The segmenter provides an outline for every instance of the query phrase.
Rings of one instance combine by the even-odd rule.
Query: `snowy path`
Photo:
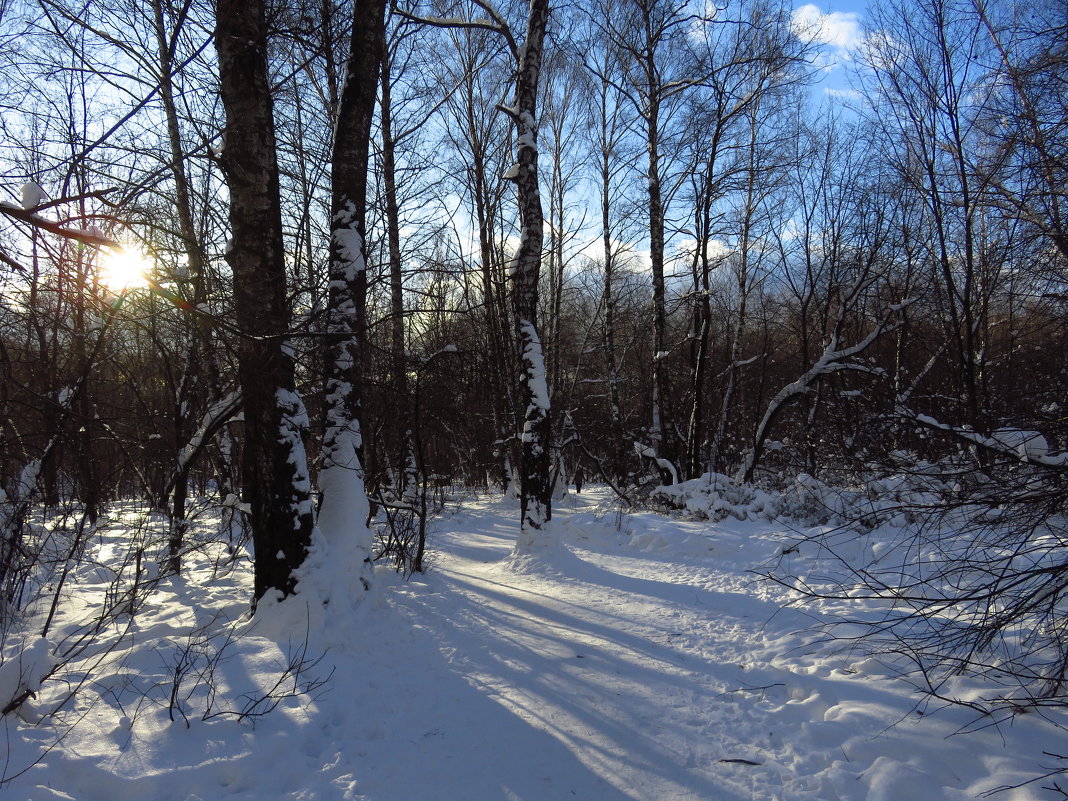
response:
[[[1027,747],[1006,751],[999,733],[949,737],[968,718],[951,710],[934,719],[918,716],[908,687],[884,679],[878,662],[858,656],[852,662],[809,645],[811,617],[781,606],[781,599],[747,572],[774,550],[778,537],[769,524],[670,522],[651,514],[621,517],[621,532],[604,493],[568,497],[554,515],[555,534],[569,546],[532,566],[518,567],[508,558],[515,536],[514,515],[497,505],[476,505],[440,526],[437,563],[427,579],[401,588],[395,607],[410,623],[410,636],[436,643],[436,654],[428,654],[413,704],[433,719],[414,754],[417,763],[403,787],[391,780],[378,787],[359,785],[369,801],[416,801],[429,785],[437,801],[469,799],[540,801],[569,798],[642,801],[789,801],[965,799],[1025,775],[1019,758]],[[378,752],[355,772],[368,777],[386,756]],[[990,754],[976,771],[975,747]],[[1003,798],[1029,799],[1036,786]]]
[[[270,684],[273,667],[310,622],[311,652],[326,653],[320,671],[334,670],[327,692],[308,704],[291,698],[253,725],[228,719],[201,721],[190,700],[190,724],[169,721],[165,701],[173,655],[194,618],[201,623],[225,607],[237,618],[248,594],[247,576],[175,581],[141,611],[123,664],[79,696],[80,724],[21,778],[0,790],[0,801],[275,801],[941,801],[960,801],[1034,776],[1050,765],[1041,752],[1068,753],[1065,734],[1034,716],[960,737],[951,736],[973,717],[956,708],[919,716],[914,692],[874,659],[836,652],[811,634],[812,619],[834,610],[782,608],[784,597],[748,572],[780,551],[788,532],[767,521],[682,522],[647,513],[618,516],[604,490],[566,498],[554,512],[553,533],[564,546],[531,563],[512,560],[517,510],[494,500],[470,500],[434,524],[432,569],[406,583],[384,572],[379,602],[324,607],[321,617],[288,601],[277,618],[257,615],[220,669],[220,691],[232,698],[250,686]],[[5,718],[11,765],[27,765],[56,739],[48,727],[20,728]],[[1049,799],[1038,784],[997,795],[999,801]]]
[[[713,709],[723,706],[727,688],[719,677],[725,665],[737,664],[740,656],[728,646],[710,644],[728,642],[739,625],[737,607],[760,606],[759,602],[718,603],[717,593],[704,588],[701,575],[672,563],[625,555],[610,560],[613,573],[587,560],[594,554],[578,549],[575,558],[554,556],[548,566],[525,573],[514,570],[505,558],[515,535],[492,517],[481,530],[469,531],[451,545],[452,556],[440,568],[449,590],[456,594],[450,616],[436,615],[431,602],[419,612],[422,624],[437,634],[446,649],[471,642],[470,650],[454,652],[453,665],[501,706],[566,746],[585,768],[614,789],[600,789],[600,798],[664,799],[761,798],[752,792],[752,766],[717,762],[722,758],[754,758],[752,746],[734,741],[727,719],[713,720]],[[734,782],[749,786],[743,794],[726,792],[724,773]],[[508,747],[490,732],[488,745]],[[512,766],[502,765],[505,779]]]

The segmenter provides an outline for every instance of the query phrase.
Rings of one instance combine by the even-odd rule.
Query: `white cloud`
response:
[[[841,89],[829,87],[825,87],[823,90],[825,94],[831,97],[854,102],[863,100],[864,94],[853,89]]]
[[[852,12],[836,12],[824,13],[817,5],[809,3],[801,6],[794,11],[792,17],[792,26],[794,34],[803,41],[825,45],[833,48],[840,59],[848,60],[852,52],[861,46],[863,38],[857,14]]]

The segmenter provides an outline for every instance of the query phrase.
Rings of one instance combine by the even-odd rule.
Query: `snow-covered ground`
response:
[[[301,595],[248,621],[243,615],[251,580],[247,568],[212,577],[210,551],[189,556],[185,578],[165,581],[134,618],[119,618],[128,635],[106,653],[59,719],[32,726],[10,714],[3,720],[7,778],[0,799],[39,801],[209,801],[213,799],[417,801],[687,800],[914,801],[970,799],[1060,767],[1042,752],[1068,753],[1067,734],[1033,713],[998,726],[976,725],[974,711],[934,707],[876,657],[837,650],[812,628],[838,607],[791,603],[786,590],[757,579],[752,570],[775,561],[795,536],[787,527],[766,520],[682,521],[647,512],[622,515],[606,491],[596,488],[565,498],[554,511],[552,535],[563,545],[533,557],[511,558],[518,510],[507,502],[467,497],[434,523],[430,571],[407,582],[380,570],[373,598],[355,606],[334,594],[325,608],[311,609]],[[105,592],[107,570],[80,568],[51,646],[28,651],[41,657],[71,625],[79,595]],[[69,693],[80,674],[67,672],[65,682],[50,680],[20,714],[29,720]],[[993,796],[1011,801],[1057,797],[1042,789],[1047,779]],[[236,711],[258,712],[276,702],[273,713],[238,720]],[[103,566],[113,542],[93,542]],[[286,666],[303,662],[307,669],[295,678]],[[294,680],[311,693],[291,695]],[[790,556],[803,571],[805,552]]]

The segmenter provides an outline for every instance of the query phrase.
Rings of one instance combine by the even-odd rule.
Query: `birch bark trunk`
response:
[[[353,7],[353,27],[344,83],[339,101],[332,158],[332,209],[327,320],[326,395],[326,418],[319,483],[322,494],[319,521],[320,531],[327,542],[339,544],[362,565],[362,582],[369,589],[373,536],[366,524],[369,506],[364,483],[364,454],[361,424],[362,385],[366,352],[366,209],[368,152],[384,38],[384,0],[358,0]]]
[[[537,115],[537,91],[549,8],[547,0],[531,0],[525,40],[520,50],[514,107],[507,110],[516,126],[517,140],[517,167],[515,176],[521,224],[520,244],[512,268],[512,305],[518,340],[525,411],[522,435],[521,494],[521,533],[516,546],[516,553],[528,552],[540,539],[537,534],[551,518],[551,415],[544,355],[537,322],[538,285],[543,245],[543,215],[538,182]]]

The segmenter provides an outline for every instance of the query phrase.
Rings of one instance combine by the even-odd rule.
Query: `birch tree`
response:
[[[332,159],[332,202],[326,369],[326,424],[322,447],[322,466],[319,477],[322,500],[319,512],[319,527],[326,542],[343,543],[346,549],[363,557],[364,584],[369,587],[372,535],[367,525],[368,505],[364,483],[363,444],[361,425],[361,388],[366,358],[366,216],[368,153],[384,39],[385,0],[358,0],[353,7],[353,23],[348,60],[339,102]]]
[[[543,347],[538,325],[539,278],[542,259],[544,221],[538,180],[538,90],[549,11],[548,0],[530,0],[523,43],[518,43],[506,20],[490,4],[476,0],[476,5],[488,18],[473,20],[445,19],[420,19],[439,27],[490,30],[502,36],[516,64],[514,98],[511,105],[501,104],[497,108],[512,121],[516,136],[516,160],[504,176],[516,184],[520,226],[519,244],[509,268],[511,306],[517,343],[520,378],[520,404],[524,409],[521,439],[520,490],[521,532],[516,545],[516,553],[526,553],[541,541],[538,534],[551,519],[552,471],[552,432],[551,407]]]
[[[525,38],[521,47],[512,46],[518,64],[514,106],[501,108],[512,118],[516,131],[517,161],[510,172],[516,181],[520,219],[520,242],[512,268],[512,305],[520,353],[521,383],[525,411],[522,434],[521,513],[521,534],[516,546],[517,554],[528,551],[539,542],[538,533],[551,518],[552,483],[551,478],[551,411],[544,356],[538,325],[537,312],[544,223],[538,182],[537,99],[543,45],[550,9],[547,0],[531,0]]]
[[[602,29],[620,55],[624,70],[625,96],[633,107],[646,151],[645,190],[650,265],[652,280],[652,372],[653,378],[650,433],[662,483],[673,483],[678,474],[677,468],[668,469],[667,464],[677,465],[681,449],[672,403],[673,393],[669,362],[672,346],[668,339],[667,283],[665,279],[667,206],[676,187],[665,186],[667,166],[671,160],[668,131],[686,92],[700,82],[689,54],[689,38],[698,20],[682,4],[658,0],[628,0],[618,4],[611,15],[606,17]]]

